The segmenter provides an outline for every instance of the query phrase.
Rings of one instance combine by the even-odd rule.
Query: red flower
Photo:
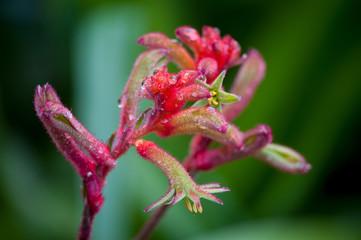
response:
[[[238,42],[233,39],[230,35],[226,35],[221,39],[219,29],[207,26],[204,26],[202,30],[202,38],[199,34],[198,31],[191,27],[184,26],[179,28],[175,32],[176,36],[183,42],[191,48],[194,53],[195,60],[197,64],[198,68],[202,68],[207,64],[216,64],[217,69],[216,74],[223,70],[238,64],[241,63],[241,59],[239,55],[241,51],[241,48]],[[210,59],[214,60],[216,62],[210,62]]]
[[[164,65],[163,67],[156,71],[155,71],[154,75],[148,78],[143,81],[143,85],[141,89],[141,93],[144,98],[151,99],[155,101],[155,108],[163,112],[164,114],[177,112],[183,108],[186,102],[192,101],[196,101],[202,99],[211,97],[210,91],[205,87],[199,84],[195,83],[195,79],[201,79],[201,75],[198,71],[188,70],[183,70],[176,74],[168,73],[167,69]]]
[[[240,44],[231,37],[232,36],[227,35],[222,38],[221,37],[218,29],[204,25],[202,32],[203,36],[199,35],[198,31],[191,27],[184,26],[179,28],[175,32],[176,36],[190,48],[194,53],[194,60],[189,54],[180,44],[161,33],[150,33],[145,35],[138,39],[138,43],[152,49],[165,49],[169,52],[168,55],[172,57],[172,59],[180,68],[198,70],[207,77],[207,83],[211,83],[219,74],[221,71],[233,66],[240,64],[243,60],[243,58],[239,57],[241,50]]]

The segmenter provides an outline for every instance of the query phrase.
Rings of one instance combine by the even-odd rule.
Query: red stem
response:
[[[87,201],[85,201],[84,206],[84,208],[81,223],[79,229],[78,237],[77,240],[89,240],[91,235],[92,228],[93,222],[95,215],[92,213],[91,212],[88,206]]]
[[[148,220],[143,226],[141,230],[134,239],[135,240],[144,240],[149,239],[151,234],[159,224],[161,220],[167,211],[169,209],[170,205],[163,205],[156,209],[155,211]]]

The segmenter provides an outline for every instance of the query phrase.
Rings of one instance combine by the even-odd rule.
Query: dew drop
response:
[[[104,153],[104,149],[103,148],[99,148],[98,152],[99,154],[103,154]]]
[[[183,95],[182,94],[178,94],[177,97],[177,98],[179,101],[183,100]]]
[[[117,102],[118,108],[121,109],[122,109],[123,105],[123,104],[120,98],[119,98]]]
[[[172,86],[173,85],[177,82],[177,77],[176,76],[172,76],[169,80],[169,82]]]
[[[163,126],[167,124],[169,121],[169,119],[165,119],[161,121],[161,125]]]
[[[129,114],[129,119],[131,122],[134,118],[133,114]]]
[[[195,92],[193,92],[192,95],[193,97],[197,97],[199,95]]]

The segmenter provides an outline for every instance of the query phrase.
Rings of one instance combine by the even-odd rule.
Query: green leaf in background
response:
[[[353,240],[361,239],[361,229],[357,227],[361,224],[360,219],[356,219],[349,217],[339,216],[335,218],[331,218],[318,216],[294,219],[290,218],[267,218],[262,220],[258,220],[231,226],[218,230],[209,232],[189,239],[194,240],[215,240],[219,239],[226,240],[242,239],[253,240],[305,240],[338,240],[342,239]]]

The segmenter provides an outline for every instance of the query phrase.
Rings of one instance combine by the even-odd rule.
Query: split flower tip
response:
[[[198,213],[203,213],[203,208],[200,201],[201,198],[204,198],[210,201],[223,205],[223,202],[219,199],[215,197],[212,193],[220,193],[230,191],[230,189],[225,187],[221,187],[218,183],[216,184],[210,184],[214,187],[203,185],[199,185],[196,191],[189,191],[177,190],[173,188],[171,189],[163,196],[157,201],[145,209],[144,212],[149,212],[162,205],[173,205],[177,203],[183,199],[185,203],[186,208],[191,212]],[[193,205],[190,203],[193,202]]]
[[[35,96],[34,103],[37,115],[41,121],[60,152],[61,152],[74,167],[81,177],[84,177],[87,171],[94,168],[96,164],[103,164],[110,168],[114,168],[116,166],[116,162],[110,155],[108,147],[92,135],[73,115],[70,110],[63,105],[55,91],[48,83],[43,86],[38,86],[35,90]]]
[[[135,141],[134,145],[135,145],[140,156],[157,165],[168,178],[169,187],[167,193],[157,201],[144,210],[147,212],[164,204],[174,205],[181,200],[184,199],[187,209],[196,213],[204,211],[201,205],[200,198],[204,198],[217,203],[222,204],[222,201],[215,197],[212,193],[219,193],[229,191],[229,188],[222,187],[217,183],[201,185],[196,184],[181,164],[173,157],[158,147],[155,143],[141,139]],[[191,208],[190,200],[193,202],[193,207]]]
[[[42,114],[43,114],[44,107],[46,107],[46,104],[49,102],[57,103],[61,103],[59,98],[56,92],[52,87],[50,84],[47,83],[43,86],[38,85],[35,90],[34,104],[36,112],[37,112],[38,116]]]

